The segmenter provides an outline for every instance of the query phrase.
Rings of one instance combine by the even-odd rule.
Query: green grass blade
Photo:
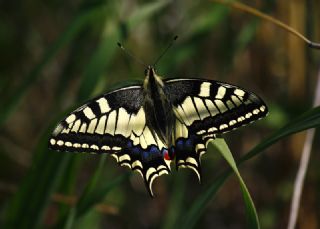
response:
[[[105,196],[113,189],[119,185],[121,183],[129,178],[132,174],[132,172],[128,172],[124,174],[120,176],[119,176],[110,182],[106,182],[103,186],[95,188],[87,198],[83,198],[79,203],[77,207],[77,217],[79,217],[85,214],[90,210],[91,210],[94,205],[102,201]]]
[[[90,181],[87,186],[85,190],[79,199],[76,205],[69,210],[68,214],[64,215],[57,224],[54,228],[72,228],[77,221],[77,220],[90,212],[96,204],[101,203],[106,195],[115,188],[121,183],[129,178],[132,172],[128,172],[120,176],[109,182],[104,183],[102,186],[96,187],[96,183]],[[97,180],[96,181],[100,178],[101,174],[100,173],[102,168],[95,172],[93,180]]]
[[[245,204],[246,213],[248,221],[248,228],[256,229],[260,228],[258,218],[255,207],[249,192],[237,168],[237,166],[231,153],[227,145],[223,139],[217,139],[212,143],[215,147],[222,155],[228,163],[237,177],[239,181],[244,200]],[[184,220],[179,222],[183,222],[181,226],[183,228],[193,228],[196,222],[198,222],[194,219],[199,217],[203,211],[203,205],[206,205],[211,198],[211,194],[212,195],[221,187],[225,180],[228,177],[224,175],[217,180],[207,191],[204,196],[198,199],[194,205],[192,210],[187,213],[183,218]]]
[[[229,14],[230,10],[228,7],[221,5],[211,5],[207,7],[208,12],[205,13],[200,15],[193,20],[191,22],[190,27],[185,35],[191,37],[200,36],[206,33],[211,33],[214,28],[226,19],[226,18]]]
[[[77,203],[74,207],[70,209],[69,214],[64,216],[60,221],[57,228],[63,227],[60,225],[64,225],[64,228],[70,228],[76,220],[78,218],[82,216],[92,209],[95,205],[102,201],[104,197],[108,194],[109,191],[116,187],[122,182],[128,178],[130,173],[127,173],[123,175],[118,177],[110,182],[103,183],[102,187],[97,187],[98,182],[101,178],[107,155],[108,154],[104,154],[99,161],[99,164],[93,175],[82,194]]]
[[[106,155],[102,155],[99,161],[99,163],[96,170],[95,170],[94,174],[86,186],[86,187],[78,201],[75,207],[73,208],[76,213],[75,216],[78,214],[78,210],[79,206],[86,205],[86,201],[87,203],[89,198],[90,199],[92,193],[97,184],[99,179],[100,179],[106,160],[107,155],[105,154]]]
[[[119,39],[120,35],[118,31],[117,32],[117,27],[114,27],[110,33],[108,33],[107,37],[103,38],[92,57],[85,70],[82,77],[81,84],[79,90],[78,101],[82,101],[87,100],[90,95],[95,88],[101,77],[103,72],[111,62],[117,48],[116,43]]]
[[[34,154],[34,158],[31,169],[25,179],[20,188],[10,203],[6,213],[6,218],[7,228],[38,228],[52,193],[55,189],[60,180],[60,176],[64,173],[66,166],[74,155],[67,153],[60,153],[54,152],[48,153],[47,146],[47,142],[49,135],[47,132],[44,137],[40,139],[40,143],[38,148]],[[20,87],[16,96],[8,102],[8,106],[5,112],[0,115],[9,115],[30,85],[39,77],[42,70],[52,59],[63,46],[72,40],[81,29],[98,16],[104,16],[103,12],[106,10],[102,7],[96,7],[87,11],[76,18],[76,19],[47,52],[41,62],[34,69]],[[4,120],[3,116],[1,120],[2,122]]]
[[[66,218],[64,223],[61,225],[65,225],[63,226],[57,225],[59,226],[55,228],[71,229],[72,229],[75,222],[76,214],[76,208],[74,207],[72,207],[69,212],[69,214],[67,218]]]
[[[247,23],[240,32],[236,40],[235,47],[236,47],[234,52],[237,52],[245,50],[250,43],[251,43],[255,36],[260,24],[260,21],[256,19],[252,19],[249,23]]]
[[[154,1],[150,3],[145,4],[142,6],[132,14],[128,21],[128,27],[131,28],[132,28],[138,25],[147,18],[149,17],[160,10],[169,4],[172,1],[165,0],[163,1]]]
[[[60,225],[65,225],[65,227],[71,224],[70,222],[74,223],[75,220],[80,217],[89,212],[96,204],[100,203],[103,199],[110,191],[116,187],[122,182],[128,179],[132,172],[128,172],[120,176],[109,182],[103,182],[102,186],[97,185],[100,179],[101,179],[102,173],[106,158],[108,155],[104,154],[99,162],[98,168],[96,169],[94,174],[88,183],[83,193],[79,199],[76,205],[72,208],[70,210],[68,217],[62,219]]]
[[[4,108],[0,114],[0,127],[15,110],[22,98],[33,83],[40,77],[43,70],[48,63],[50,63],[60,50],[69,43],[88,25],[96,20],[98,20],[105,16],[105,7],[99,6],[86,11],[78,16],[54,43],[45,53],[39,63],[31,70],[30,74],[27,75],[23,81],[11,94],[15,96],[7,96],[7,100],[0,105]]]
[[[227,174],[225,174],[216,179],[206,190],[206,192],[202,193],[196,200],[193,205],[189,208],[185,214],[183,212],[180,216],[180,218],[177,222],[176,228],[194,228],[197,222],[205,210],[205,206],[214,198],[216,193],[226,180],[231,173],[231,171]]]
[[[185,196],[186,184],[186,174],[182,173],[175,177],[175,179],[173,183],[173,189],[172,194],[170,191],[170,202],[169,200],[170,205],[167,212],[163,222],[162,229],[172,229],[176,228],[176,222],[179,216],[179,211],[180,209],[184,209]]]
[[[245,161],[255,156],[260,153],[264,150],[278,141],[288,136],[301,131],[311,128],[315,128],[320,126],[320,107],[316,107],[316,108],[311,109],[300,116],[291,121],[283,127],[282,128],[278,130],[268,138],[264,140],[259,144],[251,150],[244,156],[239,160],[238,164],[242,164]]]
[[[246,186],[239,172],[231,152],[230,152],[229,148],[224,140],[225,139],[216,139],[213,143],[213,144],[218,150],[222,155],[228,163],[237,177],[239,181],[246,208],[246,213],[248,221],[248,228],[257,229],[261,228],[260,227],[260,226],[257,213],[255,208],[254,203]]]
[[[295,119],[291,121],[255,147],[239,160],[238,166],[248,160],[262,152],[270,146],[282,139],[292,134],[311,128],[320,127],[320,107],[316,107],[304,113]],[[184,219],[188,219],[189,228],[192,228],[196,223],[204,212],[206,207],[215,196],[217,192],[227,179],[232,173],[231,168],[217,178],[212,184],[210,184],[206,191],[196,199],[195,203],[190,207],[186,214],[181,216],[180,225]]]
[[[72,154],[63,154],[55,152],[50,152],[45,155],[39,156],[29,172],[21,187],[15,195],[6,212],[6,217],[5,228],[38,228],[42,218],[45,212],[45,208],[49,202],[52,193],[55,189],[61,178],[66,165]],[[37,154],[48,151],[47,148],[47,134],[41,140],[46,144],[41,144],[35,153]]]

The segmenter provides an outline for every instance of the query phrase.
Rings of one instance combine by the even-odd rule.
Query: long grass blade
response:
[[[241,189],[246,208],[246,212],[248,224],[248,228],[257,229],[261,228],[260,227],[258,217],[254,203],[248,190],[239,172],[235,161],[224,139],[216,139],[213,143],[213,144],[218,150],[222,155],[228,163],[233,171],[236,175],[240,184]]]
[[[12,92],[11,96],[7,96],[7,100],[2,103],[1,106],[3,109],[0,115],[0,127],[7,119],[15,110],[19,104],[22,98],[28,90],[39,77],[41,77],[41,74],[44,68],[49,64],[62,48],[72,41],[85,27],[91,25],[89,24],[93,22],[100,19],[105,16],[106,10],[104,6],[99,6],[88,10],[76,17],[72,23],[68,27],[45,53],[40,61],[31,71],[25,78],[21,84]]]
[[[275,143],[290,135],[303,131],[310,128],[314,128],[320,126],[320,107],[316,107],[304,113],[295,119],[291,121],[255,147],[239,160],[237,164],[239,166],[244,163],[244,162],[261,153],[266,149],[271,146]],[[228,170],[217,178],[207,189],[202,195],[198,197],[194,204],[190,207],[186,214],[182,214],[179,222],[182,222],[186,219],[188,219],[188,226],[189,224],[191,229],[196,223],[204,212],[206,207],[215,196],[217,192],[227,179],[232,173],[232,169],[228,169]]]

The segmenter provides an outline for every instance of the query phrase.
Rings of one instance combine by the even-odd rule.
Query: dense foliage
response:
[[[213,2],[181,1],[56,1],[35,1],[5,1],[0,3],[0,45],[1,49],[0,88],[0,158],[1,224],[5,224],[5,228],[175,228],[178,224],[185,227],[210,228],[245,228],[247,224],[256,227],[256,217],[246,185],[255,204],[262,228],[284,228],[287,224],[294,181],[305,137],[304,130],[320,125],[320,109],[312,107],[320,55],[319,51],[310,49],[300,40],[268,22]],[[156,198],[150,198],[137,174],[131,174],[128,170],[118,167],[111,157],[96,155],[62,153],[51,151],[47,148],[48,137],[54,126],[65,114],[91,98],[115,87],[129,84],[134,80],[143,80],[144,67],[126,56],[117,45],[118,40],[136,56],[151,65],[176,34],[180,37],[157,65],[158,74],[167,77],[199,77],[223,81],[241,86],[260,95],[269,104],[270,114],[263,120],[228,134],[224,137],[237,163],[242,164],[240,172],[245,184],[232,173],[229,164],[236,166],[224,142],[212,145],[202,160],[203,183],[199,185],[196,177],[192,172],[181,170],[160,178],[154,184]],[[320,40],[318,1],[254,1],[256,8],[287,22],[313,40]],[[302,200],[298,223],[299,228],[320,228],[319,163],[319,135],[316,134]],[[225,156],[229,163],[225,163],[221,155]]]

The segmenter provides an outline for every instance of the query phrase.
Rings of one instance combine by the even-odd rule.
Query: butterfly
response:
[[[89,101],[68,115],[56,126],[49,140],[49,148],[57,151],[107,153],[114,157],[118,164],[129,168],[140,173],[151,196],[153,196],[152,184],[155,179],[164,174],[169,174],[171,170],[171,163],[175,161],[176,168],[191,168],[201,181],[201,156],[206,152],[208,143],[218,135],[230,131],[259,119],[267,115],[268,108],[261,98],[254,94],[236,86],[212,80],[196,79],[163,79],[156,74],[154,67],[148,66],[145,72],[145,77],[143,84],[124,87],[99,96]]]

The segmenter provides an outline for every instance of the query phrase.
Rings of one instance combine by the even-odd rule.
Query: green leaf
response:
[[[40,61],[31,71],[24,79],[22,83],[11,93],[11,96],[7,96],[7,100],[0,105],[3,109],[0,115],[0,127],[5,122],[10,115],[14,112],[22,98],[26,93],[27,91],[41,75],[43,70],[53,59],[61,49],[69,43],[86,27],[91,23],[97,20],[97,21],[106,16],[106,8],[102,5],[88,10],[81,14],[77,17],[75,19],[61,35],[57,40],[45,53]]]
[[[67,218],[66,218],[64,223],[62,224],[65,226],[61,227],[59,224],[58,227],[55,228],[57,228],[72,229],[73,227],[76,216],[76,208],[74,207],[72,207],[69,212],[69,214]]]
[[[244,156],[239,160],[239,165],[260,153],[267,148],[280,140],[288,136],[305,130],[311,128],[319,127],[320,125],[320,107],[316,107],[316,108],[311,109],[300,116],[291,121],[280,129],[278,130],[251,150]]]
[[[150,3],[145,4],[141,6],[132,14],[128,20],[128,24],[129,28],[132,28],[138,25],[147,18],[154,14],[169,4],[172,1],[165,0],[159,1],[161,0],[157,1],[154,1]]]
[[[216,139],[213,143],[213,144],[218,150],[222,155],[228,163],[237,177],[239,181],[246,208],[246,212],[248,221],[248,228],[256,229],[260,228],[258,217],[255,207],[249,192],[239,172],[231,152],[230,152],[229,148],[224,140],[225,139]]]
[[[63,216],[55,226],[55,228],[74,228],[74,224],[78,223],[79,219],[85,216],[91,212],[96,204],[101,203],[107,194],[115,188],[119,186],[119,184],[128,179],[132,173],[128,172],[114,179],[109,182],[103,182],[103,186],[97,186],[98,180],[101,180],[102,171],[105,158],[100,160],[99,167],[95,172],[92,179],[88,183],[84,191],[77,202],[76,205],[69,209],[68,214],[63,215]],[[103,155],[104,158],[108,155]]]
[[[184,209],[184,202],[186,186],[186,174],[181,173],[179,176],[176,176],[172,185],[173,185],[173,190],[170,194],[170,199],[169,204],[171,205],[167,208],[169,209],[164,219],[164,223],[163,224],[162,229],[172,229],[176,228],[176,222],[178,218],[180,209]]]
[[[88,198],[84,199],[79,203],[78,207],[77,216],[79,217],[91,210],[94,205],[102,201],[105,196],[113,189],[119,185],[121,183],[129,178],[132,174],[132,172],[131,171],[119,176],[110,182],[106,182],[103,186],[95,188],[92,192],[90,196]]]
[[[270,146],[288,136],[307,129],[311,128],[320,127],[320,107],[316,107],[306,112],[300,116],[290,122],[263,141],[251,150],[237,162],[238,166],[242,164],[246,161],[257,155],[262,152]],[[227,179],[232,173],[232,169],[228,169],[226,172],[221,175],[209,186],[205,192],[196,199],[195,203],[191,206],[187,212],[179,222],[183,222],[184,219],[188,219],[189,228],[192,228],[196,223],[204,212],[206,207],[215,196],[217,192]]]
[[[114,22],[110,22],[107,26],[111,27],[107,33],[102,39],[86,68],[81,79],[81,83],[77,100],[82,101],[87,100],[94,90],[99,81],[103,75],[104,70],[107,68],[111,61],[114,56],[115,52],[117,49],[116,43],[119,39],[120,35]]]
[[[77,213],[77,215],[79,211],[78,210],[80,206],[85,206],[89,205],[91,199],[91,195],[95,188],[101,176],[106,159],[107,155],[105,154],[103,155],[101,155],[101,157],[99,161],[99,163],[96,170],[95,170],[94,174],[86,186],[85,190],[84,191],[78,201],[75,207]]]
[[[50,126],[50,130],[40,139],[38,148],[34,154],[34,159],[32,164],[32,168],[28,173],[20,188],[10,203],[6,213],[7,228],[38,228],[45,212],[45,207],[48,205],[50,197],[60,180],[61,174],[63,174],[66,167],[73,157],[73,154],[52,152],[48,153],[47,146],[48,137],[52,126]],[[6,110],[1,114],[0,123],[4,122],[8,115],[11,114],[25,92],[40,75],[43,69],[53,58],[62,47],[68,43],[81,31],[89,24],[104,17],[106,8],[102,6],[98,6],[90,9],[79,15],[60,37],[46,53],[40,63],[34,68],[26,79],[18,88],[16,94],[5,104]]]
[[[98,187],[97,185],[98,181],[102,179],[101,177],[103,169],[107,155],[103,154],[99,162],[98,168],[96,169],[94,174],[88,183],[84,191],[79,199],[77,203],[74,207],[69,210],[69,215],[62,219],[58,225],[65,225],[64,228],[72,228],[73,223],[80,217],[87,213],[97,204],[102,201],[109,192],[116,187],[122,182],[128,179],[132,172],[125,173],[124,175],[118,177],[110,182],[104,182],[102,186]],[[56,227],[59,228],[60,226]]]
[[[190,27],[188,30],[188,35],[191,37],[203,35],[203,33],[211,33],[214,28],[219,24],[225,20],[228,15],[230,11],[231,10],[227,7],[223,5],[212,5],[210,4],[207,8],[208,12],[203,13],[191,21]]]
[[[245,204],[246,213],[248,221],[248,228],[252,228],[254,229],[259,228],[259,222],[255,207],[249,192],[237,168],[237,166],[231,153],[226,143],[223,139],[214,139],[213,144],[217,150],[218,150],[228,163],[237,177],[239,181],[241,189]],[[203,211],[203,205],[206,205],[211,198],[211,195],[215,193],[219,189],[226,179],[226,177],[222,177],[216,181],[202,197],[200,197],[192,207],[192,210],[188,211],[186,215],[183,218],[180,223],[183,222],[181,225],[182,228],[194,228],[196,221],[194,219],[199,217]]]
[[[38,227],[45,212],[45,208],[49,202],[52,193],[62,177],[62,174],[69,159],[70,161],[71,154],[63,154],[55,152],[47,152],[46,156],[42,153],[42,157],[37,158],[37,162],[33,164],[31,169],[23,184],[14,197],[6,212],[6,217],[5,228],[36,228]],[[45,135],[41,140],[46,144],[41,144],[35,153],[39,155],[39,152],[46,152],[48,135]]]
[[[236,48],[235,52],[237,52],[245,50],[248,45],[249,44],[251,43],[255,36],[260,24],[260,21],[256,19],[253,19],[241,29],[241,31],[237,37],[235,46]]]
[[[221,176],[212,183],[207,190],[203,193],[195,200],[193,205],[187,209],[186,213],[184,215],[184,211],[180,216],[180,218],[177,222],[176,228],[194,228],[198,220],[205,210],[205,206],[215,197],[215,194],[224,183],[228,176],[230,174],[223,176]]]

